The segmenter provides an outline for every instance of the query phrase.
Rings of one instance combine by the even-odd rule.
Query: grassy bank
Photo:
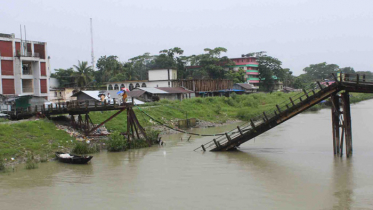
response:
[[[61,130],[57,130],[53,122],[46,120],[40,120],[36,121],[30,121],[11,124],[0,124],[0,157],[9,161],[12,157],[16,161],[26,159],[28,155],[32,153],[34,157],[40,157],[40,159],[44,159],[48,155],[49,157],[53,156],[55,151],[65,148],[69,148],[74,145],[75,141],[71,142],[72,139],[67,132]]]
[[[194,98],[181,101],[176,101],[162,100],[155,103],[151,103],[140,108],[156,119],[161,121],[169,125],[176,124],[176,119],[194,118],[201,120],[218,123],[223,123],[229,120],[239,119],[242,120],[248,120],[252,117],[258,115],[264,111],[275,108],[275,105],[287,100],[298,93],[288,93],[277,92],[273,93],[262,93],[246,95],[238,95],[229,98],[225,97]],[[104,125],[109,131],[118,131],[122,132],[126,130],[126,114],[122,113]],[[96,112],[89,114],[94,122],[95,123],[100,123],[115,113],[115,112]],[[151,126],[156,124],[135,107],[133,107],[140,122],[144,126]],[[351,102],[354,103],[373,98],[373,94],[353,93],[351,96]],[[311,111],[315,111],[327,106],[321,104],[313,107]]]

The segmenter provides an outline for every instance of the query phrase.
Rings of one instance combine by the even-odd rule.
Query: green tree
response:
[[[345,67],[343,68],[342,68],[339,70],[343,73],[348,74],[355,74],[356,73],[354,69],[355,68],[349,67]]]
[[[133,80],[143,80],[147,79],[148,75],[147,72],[152,66],[154,62],[154,56],[151,56],[148,52],[130,59],[126,66],[127,75],[128,79]]]
[[[113,55],[109,55],[111,56],[101,56],[98,60],[96,66],[98,70],[98,71],[95,72],[95,78],[97,82],[101,83],[109,81],[111,77],[112,77],[120,73],[124,74],[123,69],[123,64],[118,61],[118,57]]]
[[[330,78],[332,73],[337,73],[339,70],[339,66],[335,64],[328,64],[325,62],[317,64],[312,64],[308,67],[304,68],[303,71],[313,80],[322,80]]]
[[[240,67],[238,71],[231,70],[227,71],[226,76],[227,79],[231,80],[235,83],[244,83],[245,81],[245,77],[244,79],[246,72],[241,68]]]
[[[196,56],[193,58],[197,65],[199,65],[201,71],[206,72],[210,79],[221,79],[225,78],[226,69],[230,67],[228,66],[232,66],[235,64],[229,58],[225,56],[221,57],[221,53],[223,52],[227,52],[227,49],[222,47],[217,47],[213,49],[207,48],[203,49],[207,53]]]
[[[74,65],[73,67],[75,68],[76,72],[74,72],[75,80],[78,87],[84,87],[89,84],[92,80],[92,77],[93,71],[91,66],[88,66],[88,62],[86,61],[81,61],[83,62],[78,61],[78,65]]]
[[[75,81],[74,76],[73,77],[74,72],[73,68],[66,69],[58,68],[60,69],[55,69],[55,73],[52,73],[51,76],[52,77],[57,79],[59,83],[59,87],[72,87],[75,85]]]
[[[261,84],[260,84],[263,89],[267,91],[273,91],[275,81],[274,76],[276,76],[283,77],[283,73],[281,65],[283,63],[276,58],[274,58],[270,56],[265,55],[261,55],[258,59],[258,63],[259,63],[258,67],[259,71],[259,77]]]

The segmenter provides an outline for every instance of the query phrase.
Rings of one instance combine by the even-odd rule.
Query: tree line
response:
[[[78,61],[78,65],[74,65],[70,68],[66,69],[55,69],[55,73],[50,76],[58,79],[61,87],[78,87],[83,88],[90,87],[94,87],[98,88],[108,82],[131,80],[148,80],[147,70],[152,69],[159,69],[170,68],[177,69],[179,79],[230,79],[237,83],[245,82],[244,76],[247,73],[241,68],[236,71],[229,67],[236,65],[226,56],[221,54],[227,52],[227,48],[217,47],[213,49],[205,48],[203,54],[186,56],[182,54],[185,52],[179,47],[175,47],[170,49],[161,50],[158,55],[152,55],[148,53],[134,57],[125,62],[120,61],[116,55],[102,56],[97,60],[96,67],[96,71],[85,61]],[[265,52],[249,53],[242,55],[248,57],[253,56],[257,57],[261,90],[272,91],[276,80],[282,81],[286,87],[301,88],[317,80],[322,80],[328,78],[332,73],[341,71],[344,73],[356,73],[352,67],[347,67],[341,68],[335,64],[320,63],[311,65],[303,69],[304,73],[299,76],[294,76],[290,69],[282,67],[282,62],[277,58],[267,55]],[[372,73],[368,71],[366,74]]]

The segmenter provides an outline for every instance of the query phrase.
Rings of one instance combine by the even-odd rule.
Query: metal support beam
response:
[[[115,117],[125,110],[126,109],[122,109],[120,110],[116,113],[110,117],[106,120],[101,123],[95,127],[91,129],[91,130],[86,133],[87,136],[90,132],[91,133],[97,129],[97,128],[101,127],[101,126]]]

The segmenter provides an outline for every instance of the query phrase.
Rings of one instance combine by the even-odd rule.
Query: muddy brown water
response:
[[[329,108],[313,113],[301,114],[253,140],[242,145],[240,151],[215,153],[209,152],[193,152],[194,148],[212,139],[193,137],[190,142],[180,141],[180,137],[188,138],[183,133],[164,136],[165,146],[148,148],[118,153],[103,152],[94,155],[93,161],[87,165],[71,165],[54,162],[40,164],[37,170],[26,170],[20,164],[15,172],[0,175],[0,209],[24,210],[49,209],[63,210],[70,209],[205,209],[373,209],[373,120],[373,99],[352,106],[353,157],[349,159],[336,157],[332,154],[331,125],[331,114]],[[193,132],[208,133],[222,132],[234,128],[236,124],[226,126],[204,129],[194,129]]]

